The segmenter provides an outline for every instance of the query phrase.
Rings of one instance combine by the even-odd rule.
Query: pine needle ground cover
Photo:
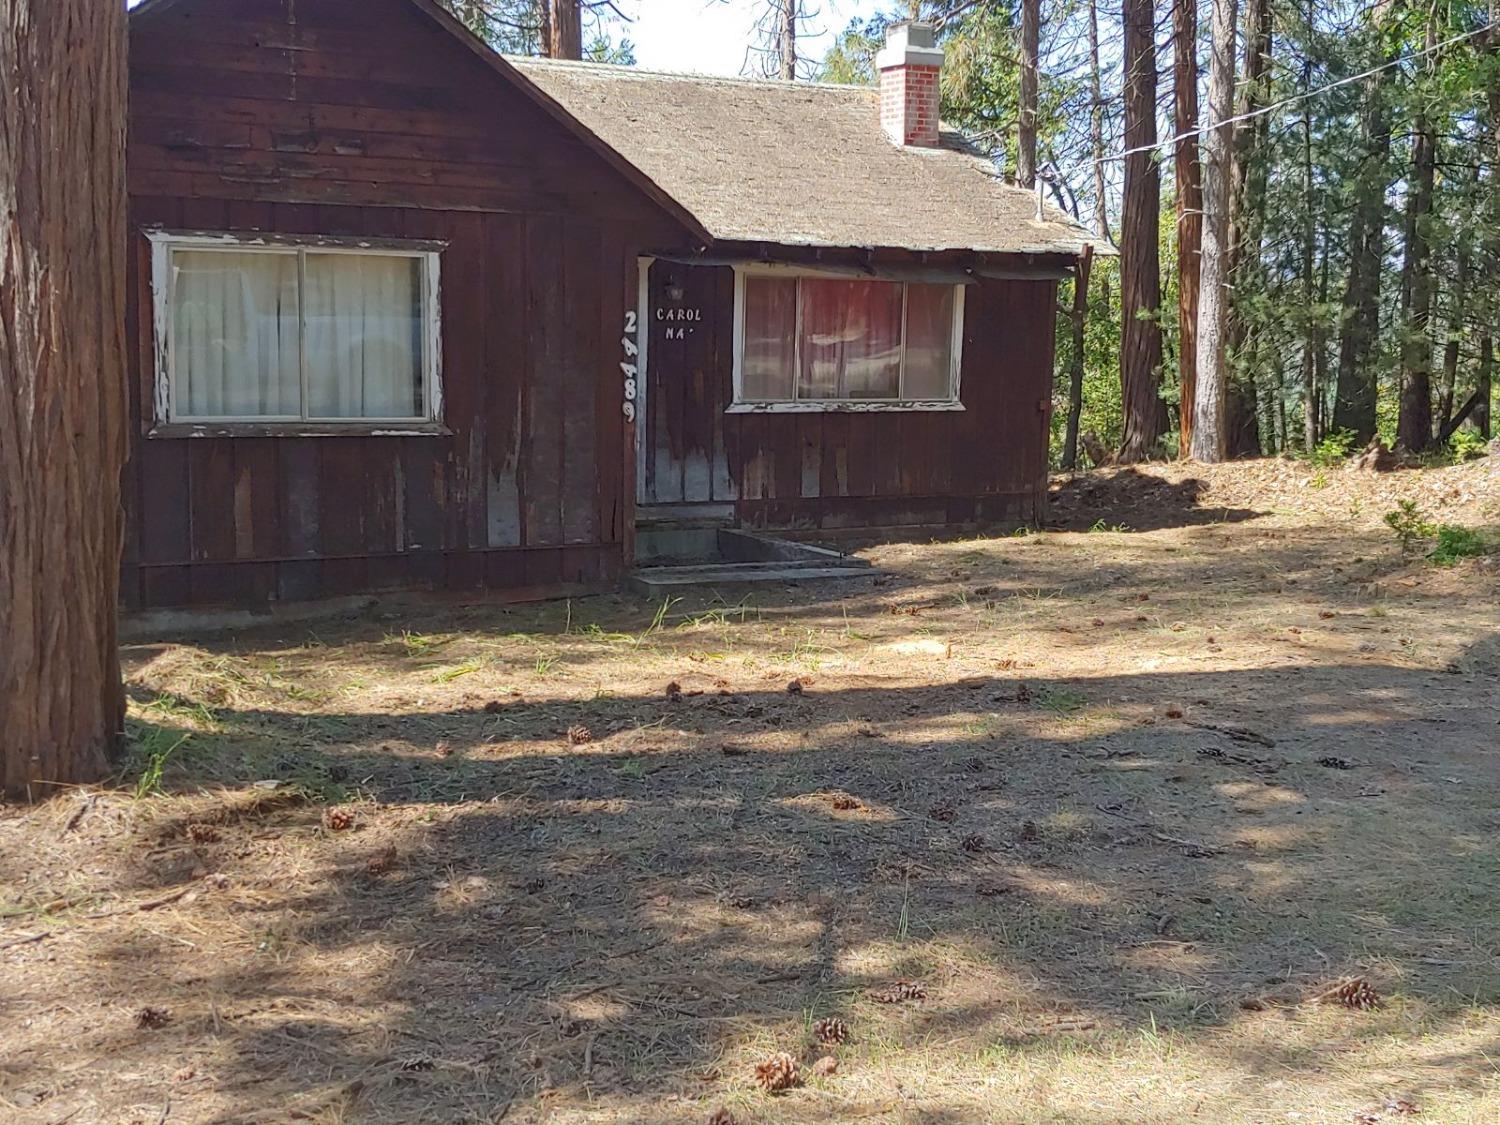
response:
[[[1500,1121],[1500,568],[1492,555],[1438,567],[1401,551],[1380,517],[1408,494],[1443,522],[1491,530],[1500,524],[1500,476],[1485,461],[1380,477],[1275,464],[1094,474],[1060,483],[1054,512],[1070,531],[870,547],[881,574],[840,588],[736,592],[655,606],[621,596],[536,606],[379,608],[356,617],[127,644],[134,756],[119,784],[0,814],[0,1117],[9,1122],[1213,1122]]]

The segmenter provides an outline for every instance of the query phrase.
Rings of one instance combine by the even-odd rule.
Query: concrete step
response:
[[[873,571],[867,566],[835,566],[812,563],[763,562],[759,563],[711,563],[700,565],[651,567],[636,570],[630,577],[630,584],[638,592],[648,596],[695,587],[768,582],[795,583],[807,581],[869,578]]]

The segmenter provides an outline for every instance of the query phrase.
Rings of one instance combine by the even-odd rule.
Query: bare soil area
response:
[[[134,753],[118,784],[0,810],[0,1115],[6,1122],[698,1122],[913,1122],[1494,1122],[1500,1119],[1500,563],[1494,555],[1441,568],[1400,552],[1380,516],[1407,497],[1441,521],[1500,530],[1500,463],[1376,476],[1280,463],[1103,471],[1057,482],[1053,532],[869,548],[876,575],[836,586],[745,588],[656,605],[623,595],[540,605],[384,608],[349,617],[126,645]],[[793,1056],[798,1083],[773,1095],[756,1086],[756,1067],[780,1051]],[[1329,990],[1359,980],[1376,1006],[1348,1006]],[[819,1044],[814,1027],[832,1017],[848,1026],[844,1042]]]

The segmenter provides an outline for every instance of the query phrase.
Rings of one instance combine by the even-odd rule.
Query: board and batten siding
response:
[[[611,582],[624,566],[632,519],[619,361],[623,319],[637,304],[637,256],[643,244],[674,245],[685,235],[662,209],[449,34],[402,0],[194,0],[131,20],[129,337],[132,353],[132,452],[126,478],[127,528],[122,599],[131,608],[300,600],[395,588],[546,590]],[[441,241],[441,357],[444,435],[151,437],[155,370],[149,229]]]
[[[732,267],[657,262],[651,266],[648,290],[649,370],[642,438],[640,502],[646,504],[734,503],[738,520],[752,527],[791,529],[879,528],[1034,521],[1042,517],[1045,500],[1049,416],[1053,375],[1056,280],[985,278],[965,287],[959,411],[724,413],[733,396],[734,271]],[[658,308],[702,310],[693,332],[667,340],[665,331],[679,322],[655,316]],[[681,301],[672,301],[666,293],[669,279],[683,288]]]

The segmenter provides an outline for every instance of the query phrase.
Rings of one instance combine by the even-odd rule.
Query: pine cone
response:
[[[1016,692],[1015,697],[1017,702],[1023,704],[1032,702],[1033,694],[1029,685],[1023,681],[1019,681],[1016,686]]]
[[[799,695],[803,693],[804,689],[804,681],[800,678],[795,678],[788,683],[786,689],[788,694]]]
[[[774,1055],[755,1067],[756,1082],[768,1093],[774,1094],[798,1085],[801,1081],[796,1060],[789,1054],[782,1052]]]
[[[593,741],[593,734],[586,725],[578,724],[569,727],[567,731],[567,739],[570,744],[577,745],[587,744]]]
[[[830,1055],[825,1055],[816,1060],[812,1067],[812,1071],[816,1076],[823,1077],[831,1076],[836,1073],[838,1064],[836,1058]]]
[[[856,798],[848,794],[838,793],[831,796],[831,804],[833,809],[847,811],[861,808],[861,802]]]
[[[217,842],[220,838],[219,832],[214,826],[204,823],[189,823],[187,827],[187,834],[192,843],[199,844],[207,844]]]
[[[326,809],[323,818],[324,824],[330,831],[341,831],[351,829],[355,823],[355,815],[352,810],[340,807],[333,807]]]
[[[389,845],[382,851],[368,859],[365,866],[366,872],[371,875],[379,875],[388,872],[395,864],[397,857],[397,848],[393,845]]]
[[[924,985],[916,981],[902,979],[887,988],[870,993],[872,999],[879,1003],[892,1004],[915,1000],[924,1000],[928,994]]]
[[[1022,823],[1018,832],[1018,838],[1023,841],[1033,842],[1039,840],[1041,835],[1039,827],[1034,821],[1027,820]]]
[[[982,854],[987,850],[988,846],[984,836],[976,833],[965,837],[961,843],[963,850],[972,854]]]
[[[813,1024],[812,1031],[815,1038],[821,1043],[827,1045],[834,1045],[841,1044],[847,1041],[849,1036],[848,1024],[843,1020],[836,1017],[821,1018]]]
[[[665,690],[665,694],[668,701],[675,702],[681,698],[682,694],[682,688],[679,682],[674,680],[667,684]]]
[[[1342,757],[1334,756],[1325,756],[1317,759],[1317,764],[1326,768],[1341,770],[1348,770],[1353,768],[1352,763]]]
[[[944,800],[931,808],[928,815],[931,819],[943,823],[949,823],[955,819],[957,810],[952,801]]]
[[[1316,999],[1325,1003],[1339,1004],[1352,1009],[1364,1011],[1373,1009],[1379,1005],[1380,999],[1379,995],[1364,977],[1354,977],[1342,980],[1318,995]]]
[[[137,1026],[143,1029],[158,1029],[167,1025],[171,1020],[171,1014],[167,1009],[150,1006],[146,1006],[139,1010],[136,1017]]]
[[[736,1125],[736,1119],[727,1107],[720,1107],[708,1118],[708,1125]]]

